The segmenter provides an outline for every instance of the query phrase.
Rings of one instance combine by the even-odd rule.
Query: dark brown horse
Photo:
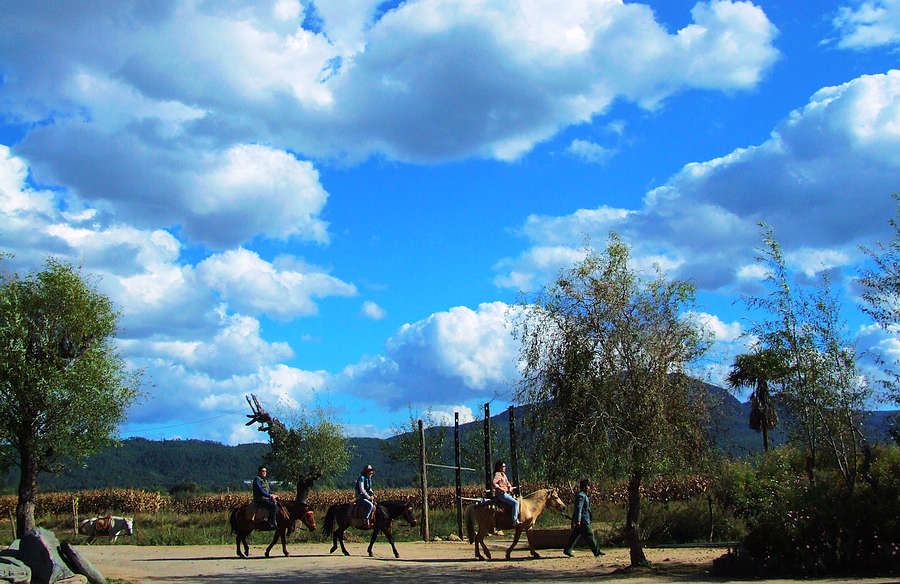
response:
[[[231,531],[236,534],[236,549],[238,557],[248,557],[249,547],[246,538],[254,530],[268,530],[268,509],[256,506],[253,502],[233,509],[230,516]],[[265,556],[269,557],[270,551],[280,536],[284,555],[289,556],[286,546],[285,534],[293,531],[294,522],[299,518],[312,532],[317,528],[312,508],[306,502],[286,501],[279,501],[276,517],[276,528],[272,541],[266,549]],[[240,551],[243,542],[244,551]]]
[[[374,526],[372,536],[368,548],[368,555],[373,556],[372,549],[380,530],[386,536],[393,550],[395,557],[400,558],[392,536],[392,520],[401,516],[413,527],[417,524],[411,504],[407,501],[384,501],[378,502],[374,514]],[[329,508],[326,514],[323,525],[323,534],[326,536],[333,535],[333,546],[330,551],[332,554],[337,548],[339,543],[344,555],[350,555],[344,546],[343,533],[348,528],[367,529],[364,518],[356,516],[354,512],[355,503],[333,505]],[[337,523],[337,529],[334,528]]]

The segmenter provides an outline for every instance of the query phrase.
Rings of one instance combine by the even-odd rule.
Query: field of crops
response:
[[[158,492],[128,489],[108,489],[102,490],[37,494],[35,515],[72,514],[74,500],[80,515],[109,513],[123,514],[172,512],[179,513],[199,513],[227,511],[251,500],[250,490],[244,493],[223,493],[178,497]],[[649,484],[641,490],[646,500],[662,503],[691,499],[706,491],[708,479],[695,476],[666,478]],[[308,502],[316,509],[323,511],[333,504],[353,501],[353,491],[327,489],[311,491]],[[455,501],[455,487],[441,487],[428,490],[429,509],[453,509]],[[421,507],[421,490],[416,488],[389,488],[376,490],[380,500],[407,499],[417,508]],[[612,503],[624,503],[626,491],[624,483],[616,483],[598,491],[592,498]],[[5,517],[10,509],[14,513],[17,498],[13,495],[0,496],[0,514]],[[479,485],[467,485],[461,490],[464,497],[483,497],[484,489]],[[553,485],[534,483],[523,483],[521,492],[526,493]],[[570,486],[558,486],[563,501],[571,502],[573,494]],[[283,499],[293,499],[295,493],[285,492],[280,494]]]

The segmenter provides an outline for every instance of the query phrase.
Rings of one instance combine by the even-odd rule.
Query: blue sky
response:
[[[121,434],[152,438],[193,437],[237,443],[260,439],[244,422],[246,394],[254,392],[271,411],[328,406],[353,436],[385,436],[413,410],[468,420],[486,400],[503,409],[517,384],[516,345],[507,323],[521,292],[532,293],[581,256],[585,235],[600,247],[613,229],[630,242],[639,269],[657,264],[673,277],[691,279],[699,289],[697,318],[717,336],[714,352],[696,371],[717,383],[736,352],[746,351],[748,322],[739,295],[758,288],[761,276],[753,261],[760,220],[773,224],[795,271],[810,278],[827,268],[846,297],[848,323],[860,351],[897,356],[900,346],[856,312],[853,280],[864,257],[858,247],[889,238],[894,192],[900,192],[900,1],[769,2],[465,1],[224,2],[135,0],[71,5],[7,2],[0,21],[0,250],[16,254],[7,264],[21,273],[38,268],[50,254],[83,266],[123,311],[118,348],[132,366],[144,369],[144,398],[131,409]]]

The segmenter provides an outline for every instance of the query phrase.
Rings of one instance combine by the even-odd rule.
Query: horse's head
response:
[[[292,510],[292,519],[299,518],[306,527],[312,532],[316,530],[316,523],[312,506],[305,502],[300,501]]]
[[[133,534],[133,518],[123,517],[125,527],[124,528],[124,534],[129,536]]]
[[[415,515],[414,509],[411,503],[407,501],[404,506],[402,514],[405,520],[412,526],[417,526],[417,521]]]
[[[555,488],[549,490],[547,501],[550,506],[560,511],[565,511],[566,505],[560,497],[557,489]]]

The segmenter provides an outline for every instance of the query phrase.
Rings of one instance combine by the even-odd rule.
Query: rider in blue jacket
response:
[[[269,513],[268,524],[270,529],[276,529],[276,524],[277,502],[278,497],[271,491],[267,477],[267,469],[264,465],[258,468],[258,473],[253,482],[253,498],[254,502],[268,509]]]
[[[372,523],[372,515],[375,505],[375,495],[372,486],[372,477],[374,473],[374,468],[367,464],[362,470],[355,484],[356,502],[363,505],[367,508],[366,519],[367,526],[371,527]]]

